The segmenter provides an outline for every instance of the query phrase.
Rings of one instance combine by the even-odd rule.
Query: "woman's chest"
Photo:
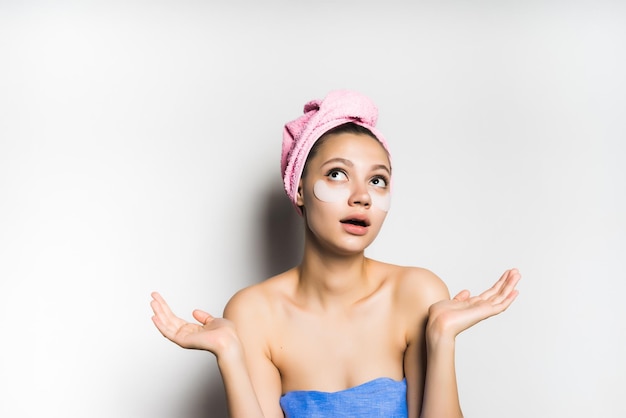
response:
[[[403,359],[406,348],[406,330],[403,321],[394,315],[393,309],[379,309],[378,311],[360,312],[356,315],[316,315],[300,312],[289,315],[279,321],[280,326],[270,344],[272,360],[280,371],[283,382],[283,391],[310,389],[332,391],[354,386],[377,377],[389,377],[399,380],[403,377]]]

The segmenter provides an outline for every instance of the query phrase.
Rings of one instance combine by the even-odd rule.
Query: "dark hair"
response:
[[[345,133],[370,136],[378,141],[375,135],[367,128],[352,122],[348,122],[337,126],[327,131],[323,134],[320,137],[313,145],[306,159],[301,177],[304,178],[306,174],[308,164],[318,151],[321,146],[330,135],[344,134]]]

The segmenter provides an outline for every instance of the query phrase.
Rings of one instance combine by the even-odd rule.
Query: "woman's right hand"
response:
[[[163,336],[180,346],[189,349],[198,349],[210,351],[218,357],[227,352],[237,349],[241,346],[233,323],[227,319],[214,317],[208,313],[201,310],[193,310],[193,316],[200,324],[190,323],[176,316],[159,293],[153,291],[152,295],[151,307],[154,313],[152,320]]]

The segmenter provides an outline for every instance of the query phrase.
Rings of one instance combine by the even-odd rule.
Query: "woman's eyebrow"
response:
[[[341,163],[347,166],[351,167],[354,165],[350,160],[343,158],[336,157],[328,160],[323,163],[322,166],[324,166],[333,163]]]
[[[384,164],[377,164],[372,167],[372,170],[376,170],[381,169],[385,171],[390,175],[391,173],[390,169]]]

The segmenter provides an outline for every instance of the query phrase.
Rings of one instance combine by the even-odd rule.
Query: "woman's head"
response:
[[[295,202],[304,214],[308,237],[339,253],[352,253],[362,251],[374,240],[381,228],[390,205],[391,195],[390,191],[391,167],[387,151],[377,139],[363,131],[348,127],[327,133],[317,142],[307,161],[304,174],[300,180]]]
[[[345,132],[367,135],[378,140],[388,153],[387,142],[376,128],[378,113],[377,108],[371,100],[362,94],[351,91],[341,90],[331,92],[322,100],[315,100],[307,103],[304,107],[304,115],[286,124],[284,128],[281,161],[281,170],[283,177],[285,191],[299,213],[303,213],[297,203],[298,187],[304,171],[307,160],[311,159],[311,151],[315,152],[314,147],[320,140],[324,141],[329,135]]]

